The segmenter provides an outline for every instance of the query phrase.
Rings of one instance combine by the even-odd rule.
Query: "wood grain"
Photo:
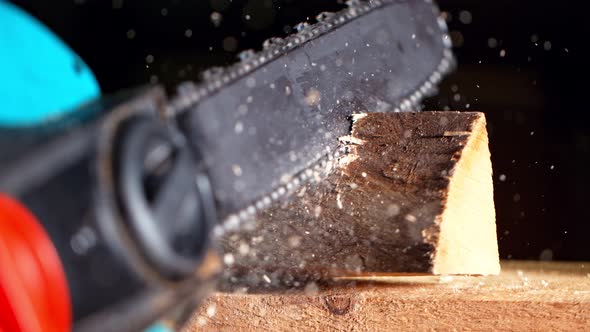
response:
[[[470,274],[494,274],[499,272],[499,266],[493,197],[492,172],[484,114],[472,112],[422,112],[418,113],[373,113],[356,115],[350,136],[340,138],[350,151],[337,161],[329,174],[318,181],[303,187],[288,200],[274,205],[258,214],[251,227],[230,234],[221,241],[228,263],[222,286],[227,290],[240,286],[271,288],[300,285],[308,281],[337,276],[387,273]]]
[[[286,294],[236,294],[218,293],[211,296],[195,314],[186,328],[185,332],[210,331],[444,331],[590,331],[590,263],[571,263],[507,261],[502,264],[502,272],[499,276],[423,277],[373,277],[355,281],[354,285],[336,285],[325,288],[308,287],[308,292]]]

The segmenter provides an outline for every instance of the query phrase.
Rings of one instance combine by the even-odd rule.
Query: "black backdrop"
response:
[[[459,70],[445,81],[438,96],[426,102],[426,109],[478,110],[485,112],[488,119],[494,168],[495,195],[500,250],[503,258],[534,259],[590,260],[590,195],[589,191],[590,133],[587,82],[590,55],[588,51],[590,20],[580,1],[440,0],[439,4],[447,16],[459,64]],[[167,1],[125,0],[100,1],[96,0],[19,0],[14,1],[44,22],[78,52],[94,71],[104,92],[109,93],[127,87],[158,82],[170,88],[180,81],[198,78],[198,73],[207,67],[232,63],[240,49],[260,48],[263,39],[287,33],[292,25],[325,10],[335,10],[344,6],[335,0],[296,1],[292,0],[219,0],[201,1],[177,0]]]

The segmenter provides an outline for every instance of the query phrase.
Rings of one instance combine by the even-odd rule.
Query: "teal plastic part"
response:
[[[46,27],[30,15],[19,8],[3,0],[0,1],[0,127],[23,127],[36,125],[72,112],[82,104],[100,96],[100,88],[94,75],[87,65],[68,46]]]
[[[144,330],[144,332],[174,332],[174,331],[162,323],[158,323],[149,327],[148,329]]]

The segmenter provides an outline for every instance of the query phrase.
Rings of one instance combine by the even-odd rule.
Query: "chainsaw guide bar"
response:
[[[422,99],[434,93],[443,76],[453,68],[454,60],[445,21],[432,1],[375,0],[348,2],[348,7],[336,13],[320,13],[315,24],[300,23],[295,27],[299,32],[284,38],[271,38],[265,42],[263,50],[257,53],[250,50],[241,53],[241,61],[226,69],[215,68],[204,73],[204,81],[198,84],[184,83],[166,108],[166,114],[175,119],[191,144],[204,158],[223,222],[216,229],[217,236],[236,228],[245,220],[329,168],[344,151],[337,138],[349,134],[352,114],[376,111],[405,112],[419,110]]]

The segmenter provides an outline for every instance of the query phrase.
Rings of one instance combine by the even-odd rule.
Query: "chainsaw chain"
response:
[[[257,53],[252,50],[243,51],[238,56],[241,61],[227,68],[221,68],[217,67],[206,70],[203,74],[204,81],[200,83],[186,82],[180,85],[177,93],[166,107],[165,111],[167,116],[174,118],[188,111],[199,102],[233,82],[260,68],[266,64],[296,48],[351,21],[372,11],[388,5],[406,2],[406,0],[371,0],[367,1],[353,0],[345,3],[349,6],[338,12],[322,12],[316,16],[317,23],[311,25],[305,22],[295,25],[296,33],[283,38],[274,37],[266,40],[263,44],[263,50]],[[214,229],[214,235],[220,237],[229,231],[235,230],[242,226],[245,221],[252,219],[258,211],[267,207],[281,198],[295,191],[298,187],[312,179],[317,179],[319,174],[326,174],[334,165],[336,160],[348,151],[346,147],[341,147],[332,152],[327,146],[325,155],[319,155],[302,171],[291,177],[290,181],[276,188],[269,194],[258,199],[247,207],[228,216]],[[444,47],[443,53],[437,69],[413,92],[405,97],[393,108],[393,112],[406,112],[419,109],[423,98],[435,93],[438,85],[445,74],[453,69],[455,62],[451,49],[452,45],[444,18],[439,15],[437,21]],[[432,3],[432,0],[423,0],[427,3]],[[437,7],[433,5],[433,10],[438,11]]]

